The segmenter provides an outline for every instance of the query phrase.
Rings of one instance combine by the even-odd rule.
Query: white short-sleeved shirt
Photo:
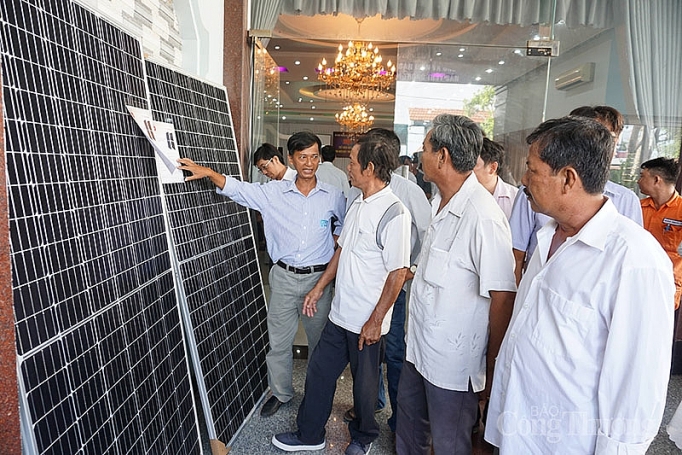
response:
[[[506,182],[499,177],[498,177],[495,189],[492,195],[508,220],[511,215],[513,205],[518,192],[518,188]]]
[[[423,191],[418,185],[399,175],[394,173],[391,177],[390,188],[408,210],[411,216],[411,246],[410,263],[415,264],[420,251],[424,235],[431,219],[431,206]],[[355,187],[351,187],[347,197],[347,211],[356,198],[361,195],[361,191]]]
[[[642,228],[618,213],[609,199],[577,234],[568,238],[548,260],[547,257],[557,224],[553,219],[538,232],[538,246],[521,281],[515,302],[513,315],[497,358],[485,438],[500,449],[500,454],[644,454],[658,431],[665,405],[671,355],[670,344],[673,326],[673,299],[675,288],[670,261],[656,240]]]
[[[385,282],[390,272],[410,265],[410,214],[388,186],[366,199],[360,195],[353,203],[347,213],[338,243],[342,249],[337,270],[335,295],[332,303],[329,319],[335,324],[358,335],[379,301]],[[383,249],[377,244],[377,230],[384,214],[395,204],[399,204],[400,213],[391,219],[380,233],[380,239]],[[382,324],[382,336],[389,332],[392,313],[392,307],[386,314]]]
[[[480,391],[485,387],[486,357],[489,325],[490,291],[515,291],[514,260],[511,249],[511,235],[507,219],[489,192],[478,181],[472,172],[460,189],[439,212],[435,213],[441,201],[440,194],[435,197],[433,203],[433,218],[425,236],[418,268],[411,288],[407,342],[407,358],[425,379],[438,387],[450,390],[467,391],[470,379],[474,392]]]

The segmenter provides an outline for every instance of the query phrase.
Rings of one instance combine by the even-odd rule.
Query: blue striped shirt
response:
[[[298,189],[294,181],[271,181],[265,184],[249,183],[226,176],[225,186],[221,189],[216,189],[218,193],[228,197],[240,205],[259,211],[262,215],[268,252],[273,262],[282,261],[294,267],[304,267],[328,263],[334,252],[334,241],[331,228],[332,216],[338,220],[334,234],[338,235],[341,231],[345,213],[345,198],[342,192],[336,188],[318,180],[316,186],[306,197]]]

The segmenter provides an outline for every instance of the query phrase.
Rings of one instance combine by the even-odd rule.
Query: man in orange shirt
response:
[[[678,163],[672,159],[661,157],[644,162],[641,166],[642,170],[638,184],[642,193],[650,197],[641,200],[644,227],[657,239],[672,261],[676,287],[675,302],[675,309],[679,307],[682,294],[682,257],[678,252],[678,248],[682,242],[682,198],[675,188],[678,174]]]

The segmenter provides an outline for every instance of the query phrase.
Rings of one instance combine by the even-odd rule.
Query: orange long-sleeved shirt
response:
[[[679,193],[675,192],[672,198],[660,207],[656,209],[653,199],[649,197],[641,200],[644,228],[650,232],[658,241],[666,252],[672,261],[676,287],[675,304],[676,310],[679,306],[682,295],[682,258],[678,253],[678,247],[682,241],[682,198]]]

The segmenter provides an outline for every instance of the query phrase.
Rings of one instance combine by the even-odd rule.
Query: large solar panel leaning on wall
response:
[[[198,427],[170,259],[153,152],[127,112],[126,104],[148,107],[140,43],[73,2],[64,0],[36,1],[2,0],[0,7],[0,50],[2,62],[13,289],[23,442],[26,453],[55,454],[125,453],[184,454],[200,453]]]
[[[252,230],[247,210],[225,197],[216,194],[214,185],[207,179],[163,185],[168,209],[173,242],[181,279],[181,288],[186,298],[186,310],[192,334],[188,337],[192,345],[200,392],[204,394],[209,437],[227,443],[234,435],[267,388],[265,357],[267,344],[265,303]],[[173,122],[180,154],[221,173],[241,178],[226,90],[147,61],[148,83],[154,120]]]

